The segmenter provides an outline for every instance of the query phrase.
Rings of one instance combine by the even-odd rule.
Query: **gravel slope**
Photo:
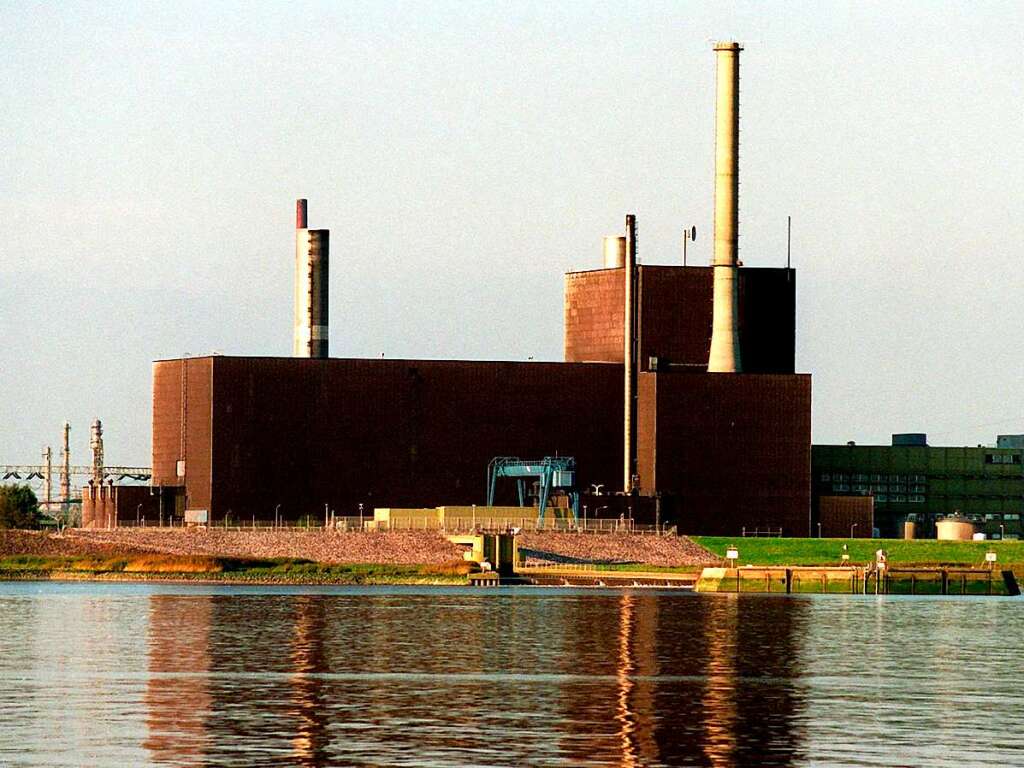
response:
[[[461,550],[437,532],[409,531],[363,533],[351,532],[197,529],[122,528],[115,530],[68,530],[63,536],[27,531],[0,531],[0,556],[16,554],[58,555],[159,553],[190,556],[203,555],[245,558],[296,558],[328,563],[362,563],[442,565],[461,560]],[[520,548],[526,552],[528,564],[560,562],[634,563],[661,566],[694,565],[716,563],[718,559],[686,537],[616,534],[584,534],[544,532],[520,534]]]

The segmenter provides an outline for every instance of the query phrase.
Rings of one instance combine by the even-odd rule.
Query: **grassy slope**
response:
[[[906,565],[931,565],[984,566],[986,551],[997,552],[997,566],[1012,567],[1016,572],[1024,567],[1024,542],[1011,541],[955,542],[928,540],[861,539],[736,538],[694,536],[693,540],[717,555],[724,557],[727,546],[733,545],[738,548],[740,564],[764,565],[840,565],[843,544],[847,545],[851,563],[874,562],[876,549],[886,549],[890,564],[895,567]]]
[[[450,567],[428,566],[363,564],[329,564],[290,559],[254,560],[207,557],[185,557],[169,555],[148,555],[117,557],[12,555],[0,558],[0,578],[17,578],[88,577],[134,579],[177,579],[243,582],[362,584],[409,583],[465,583],[467,569],[459,564]]]

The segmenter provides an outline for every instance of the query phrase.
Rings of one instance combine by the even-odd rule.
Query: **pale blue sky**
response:
[[[713,168],[713,39],[735,38],[747,43],[742,62],[741,256],[748,265],[784,264],[786,214],[794,218],[793,249],[798,275],[798,369],[814,374],[814,441],[887,442],[892,431],[928,431],[936,444],[991,442],[997,432],[1024,432],[1020,262],[1024,228],[1024,9],[1021,3],[250,3],[40,4],[0,3],[0,339],[0,463],[36,461],[41,444],[59,445],[61,421],[72,420],[75,459],[86,461],[88,421],[104,419],[108,462],[149,464],[151,360],[184,353],[290,354],[294,198],[309,197],[311,227],[332,229],[331,354],[342,356],[558,360],[562,351],[562,273],[600,265],[600,236],[620,230],[625,212],[638,214],[642,263],[678,263],[682,228],[697,224],[694,263],[708,260]]]

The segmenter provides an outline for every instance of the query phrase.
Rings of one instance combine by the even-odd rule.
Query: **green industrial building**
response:
[[[874,525],[882,537],[902,536],[904,521],[917,522],[917,536],[925,538],[935,536],[935,520],[957,513],[971,520],[991,538],[1021,536],[1021,516],[1024,511],[1024,448],[944,447],[929,446],[923,434],[894,435],[891,446],[834,445],[812,445],[812,515],[817,519],[820,499],[825,496],[874,496]]]

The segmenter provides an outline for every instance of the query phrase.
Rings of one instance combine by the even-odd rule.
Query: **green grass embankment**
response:
[[[727,546],[732,545],[738,549],[739,565],[773,566],[809,566],[840,565],[845,544],[852,564],[864,564],[874,562],[876,549],[887,550],[889,563],[894,567],[923,566],[985,567],[985,554],[990,550],[997,553],[997,567],[1010,568],[1017,573],[1024,573],[1024,542],[1012,541],[989,541],[979,542],[922,540],[871,539],[766,538],[720,537],[696,536],[692,540],[724,559]]]
[[[728,547],[735,546],[738,551],[737,565],[760,567],[833,567],[842,565],[843,546],[846,545],[850,565],[861,566],[873,563],[877,549],[886,549],[890,569],[885,588],[889,594],[942,594],[942,577],[938,571],[916,573],[899,569],[949,569],[948,595],[1016,594],[1004,580],[1000,571],[1012,570],[1018,582],[1024,580],[1024,543],[1009,541],[960,542],[928,540],[752,538],[692,537],[695,542],[723,558]],[[785,579],[776,572],[743,571],[739,581],[737,571],[730,570],[725,578],[703,580],[698,586],[699,591],[785,592]],[[863,588],[854,572],[847,578],[838,570],[793,572],[792,592],[797,593],[856,593]],[[989,570],[985,556],[990,550],[998,554],[994,572]]]
[[[140,581],[163,580],[207,581],[233,583],[330,584],[354,585],[363,584],[465,584],[468,567],[457,563],[450,566],[388,565],[367,563],[333,564],[286,558],[261,560],[195,556],[147,555],[117,557],[13,555],[0,558],[0,580],[67,579],[87,579]]]

